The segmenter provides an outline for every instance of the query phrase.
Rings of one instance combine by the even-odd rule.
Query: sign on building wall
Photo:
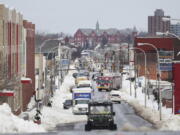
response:
[[[163,71],[172,71],[172,63],[160,63],[160,70]]]
[[[173,52],[171,51],[160,51],[159,53],[160,57],[159,61],[160,65],[160,70],[163,71],[172,71],[172,62]]]

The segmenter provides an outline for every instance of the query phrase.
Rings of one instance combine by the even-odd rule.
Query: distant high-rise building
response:
[[[180,23],[176,23],[178,24],[171,24],[170,27],[170,33],[174,33],[175,35],[180,36]]]
[[[156,32],[165,32],[170,30],[170,21],[162,21],[163,16],[164,17],[166,17],[170,18],[170,16],[164,16],[164,11],[161,9],[156,9],[155,13],[154,11],[154,16],[148,16],[148,34],[151,36],[155,36],[156,34]]]

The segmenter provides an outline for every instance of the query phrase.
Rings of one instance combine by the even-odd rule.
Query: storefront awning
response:
[[[21,83],[25,84],[29,84],[33,82],[32,81],[31,78],[23,77],[21,77]]]
[[[0,89],[0,96],[14,96],[14,91],[12,90],[4,90],[6,89],[2,90],[2,92]]]

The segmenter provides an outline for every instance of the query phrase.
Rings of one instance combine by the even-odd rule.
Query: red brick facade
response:
[[[123,38],[124,40],[125,36],[118,31],[119,30],[113,29],[111,30],[113,31],[109,31],[112,29],[105,30],[100,30],[100,32],[98,32],[94,29],[78,29],[76,33],[74,35],[74,43],[77,44],[81,45],[81,46],[87,43],[87,42],[91,42],[93,45],[93,43],[96,44],[101,42],[103,38],[106,38],[109,44],[110,43],[120,43]]]
[[[23,111],[27,109],[27,105],[29,102],[31,97],[33,96],[35,88],[35,54],[34,56],[35,50],[35,25],[30,22],[26,21],[25,19],[23,22],[23,25],[26,30],[26,65],[27,63],[26,70],[26,77],[31,78],[32,82],[31,84],[23,84],[22,88],[23,102]]]
[[[147,68],[149,79],[157,79],[157,54],[155,50],[155,49],[150,46],[146,45],[142,46],[139,46],[136,44],[141,43],[148,43],[152,44],[157,47],[158,50],[169,51],[173,51],[174,38],[150,38],[152,37],[146,38],[142,38],[139,37],[135,38],[135,47],[141,48],[141,49],[145,50],[147,57]],[[137,51],[136,50],[137,54],[137,60],[135,62],[135,66],[137,63],[137,65],[139,69],[139,74],[140,76],[144,76],[144,56],[141,52]],[[171,80],[172,82],[172,71],[161,71],[161,79],[164,80]],[[172,56],[166,56],[166,58],[172,59]],[[160,55],[160,59],[162,58]]]

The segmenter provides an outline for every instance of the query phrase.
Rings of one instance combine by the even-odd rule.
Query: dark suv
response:
[[[66,109],[70,109],[68,108],[72,107],[72,100],[65,100],[63,104],[63,108]]]
[[[92,101],[88,103],[88,110],[87,114],[88,118],[87,124],[85,126],[85,131],[90,131],[92,129],[103,129],[106,128],[104,129],[116,130],[118,125],[114,124],[114,118],[115,112],[113,112],[113,106],[112,102],[107,101],[101,102]]]

